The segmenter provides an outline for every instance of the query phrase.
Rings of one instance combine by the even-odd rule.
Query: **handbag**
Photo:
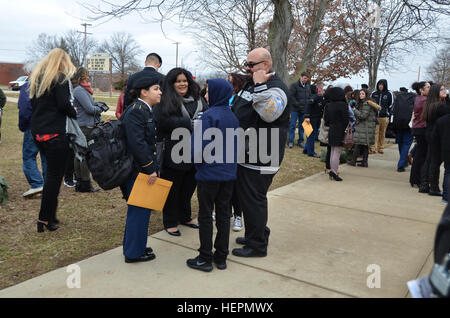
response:
[[[325,144],[328,144],[328,138],[329,130],[329,126],[327,126],[326,127],[324,118],[322,118],[319,132],[319,136],[318,137],[319,141]]]
[[[156,143],[156,150],[157,156],[156,154],[158,164],[160,169],[159,171],[160,171],[161,173],[164,160],[165,147],[165,139],[161,140],[163,141],[157,142]]]
[[[345,148],[349,149],[353,147],[354,140],[353,137],[352,125],[349,123],[347,126],[346,130],[345,128],[345,133],[343,141],[344,148]]]

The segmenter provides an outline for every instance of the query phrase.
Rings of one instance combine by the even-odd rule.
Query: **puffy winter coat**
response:
[[[354,112],[357,120],[355,127],[354,138],[354,144],[363,145],[371,145],[375,143],[375,134],[377,113],[382,107],[371,101],[365,101],[359,109],[355,108]]]

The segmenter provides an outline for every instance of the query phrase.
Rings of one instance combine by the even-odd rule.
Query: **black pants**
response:
[[[241,166],[238,166],[237,179],[237,192],[243,213],[245,228],[245,237],[247,241],[246,245],[251,248],[263,253],[267,253],[267,248],[270,234],[270,230],[267,226],[268,216],[268,210],[267,193],[275,174],[262,174],[258,171],[245,168]]]
[[[421,172],[427,156],[427,152],[428,146],[424,135],[416,135],[416,148],[411,169],[410,176],[410,184],[412,185],[417,184],[415,185],[420,185],[421,181]]]
[[[174,182],[168,196],[163,212],[163,224],[166,229],[176,227],[181,223],[187,223],[191,221],[191,199],[196,187],[197,183],[195,179],[195,168],[185,171],[177,170],[164,167],[161,173],[161,178]]]
[[[228,182],[198,182],[197,192],[199,204],[199,215],[198,219],[200,228],[199,227],[200,246],[199,250],[201,258],[208,262],[215,260],[221,263],[226,260],[229,250],[230,222],[231,215],[229,208],[233,191],[234,181]],[[215,253],[212,253],[212,244],[213,230],[212,213],[215,206],[217,234],[214,245]]]
[[[47,174],[44,185],[43,190],[40,212],[39,213],[39,220],[52,222],[56,217],[56,213],[58,202],[58,197],[66,166],[67,159],[69,151],[69,145],[67,137],[65,135],[56,137],[48,141],[42,142],[36,142],[39,149],[46,157],[47,161]]]
[[[439,146],[440,145],[433,142],[430,142],[429,145],[428,150],[430,154],[429,156],[430,162],[429,160],[428,171],[428,176],[427,178],[430,185],[430,189],[433,191],[439,191],[439,183],[440,167],[443,161],[442,158],[441,150]]]

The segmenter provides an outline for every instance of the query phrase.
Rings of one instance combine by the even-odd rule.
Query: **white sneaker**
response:
[[[237,216],[234,221],[233,226],[233,231],[237,232],[241,231],[243,226],[242,225],[242,218],[238,216]]]
[[[27,191],[24,194],[23,192],[23,197],[28,197],[41,192],[43,191],[43,187],[38,187],[40,188],[32,188]]]

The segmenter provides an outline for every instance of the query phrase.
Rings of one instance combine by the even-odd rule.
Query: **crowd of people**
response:
[[[210,79],[202,89],[190,72],[183,68],[173,68],[165,76],[160,73],[162,58],[154,52],[147,56],[143,70],[129,77],[116,109],[116,116],[123,124],[127,147],[133,158],[133,171],[122,188],[124,198],[128,198],[139,173],[148,174],[148,183],[153,185],[158,177],[171,181],[172,185],[163,212],[163,228],[170,236],[182,236],[180,225],[199,230],[199,256],[186,261],[189,267],[204,271],[212,271],[214,262],[219,269],[225,269],[228,254],[230,226],[235,231],[245,230],[245,235],[235,241],[243,247],[232,250],[232,254],[239,257],[266,257],[269,238],[267,192],[284,158],[285,148],[293,148],[295,143],[309,157],[320,158],[314,147],[318,138],[326,149],[325,170],[331,180],[344,181],[338,172],[343,148],[350,150],[349,165],[368,168],[369,154],[383,154],[386,131],[392,126],[399,149],[398,172],[403,172],[411,162],[410,186],[419,186],[419,192],[442,196],[447,203],[450,170],[449,145],[450,110],[449,99],[444,85],[421,81],[412,85],[415,95],[403,87],[397,95],[389,91],[387,80],[379,80],[372,94],[366,84],[355,90],[349,86],[344,88],[329,86],[325,91],[322,83],[310,84],[311,76],[306,71],[289,87],[273,72],[271,55],[267,49],[259,48],[249,53],[244,64],[247,74],[232,73],[225,79]],[[92,184],[89,167],[67,136],[67,122],[74,119],[86,140],[96,125],[102,122],[101,114],[109,109],[104,103],[95,102],[88,70],[82,67],[75,68],[66,52],[55,48],[35,67],[28,82],[21,89],[19,100],[19,128],[24,132],[23,147],[23,169],[31,188],[24,193],[24,197],[43,192],[37,225],[38,232],[58,230],[59,221],[57,217],[58,196],[62,182],[80,192],[95,192],[100,190]],[[197,149],[193,140],[209,128],[219,129],[225,135],[221,162],[179,162],[170,156],[178,141],[170,137],[179,127],[188,130],[192,139],[192,156],[204,150],[208,143],[204,141]],[[127,263],[149,261],[156,257],[154,251],[146,245],[151,210],[128,205],[123,251]],[[255,162],[246,150],[244,162],[238,162],[237,147],[230,157],[228,145],[233,142],[225,132],[229,128],[256,129],[256,144],[266,144],[269,154],[277,153],[276,163],[265,161],[259,151]],[[198,224],[192,217],[191,201],[196,189],[199,203]],[[439,187],[439,174],[442,161],[445,169],[442,193]],[[312,133],[304,137],[303,123],[311,125]],[[40,151],[43,173],[37,169],[36,156]],[[272,144],[272,130],[277,129],[277,144]],[[218,231],[213,245],[213,220]],[[229,224],[233,213],[235,222]],[[267,129],[268,133],[260,133],[261,129]]]

